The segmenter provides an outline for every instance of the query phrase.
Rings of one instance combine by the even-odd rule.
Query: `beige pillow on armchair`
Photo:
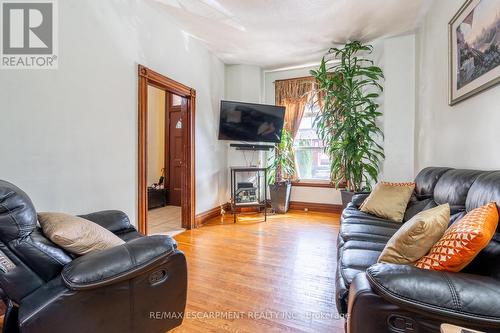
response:
[[[76,216],[62,213],[45,212],[43,213],[38,213],[38,220],[42,228],[44,235],[53,242],[67,251],[77,255],[83,255],[96,250],[102,250],[126,243],[117,236],[108,230],[93,222]]]
[[[383,218],[396,222],[402,222],[406,208],[415,187],[415,182],[401,183],[379,182],[367,198],[360,207],[360,211],[367,213]]]

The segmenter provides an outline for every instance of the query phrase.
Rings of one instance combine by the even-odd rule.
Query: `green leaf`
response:
[[[376,101],[383,89],[382,82],[384,77],[382,69],[374,64],[372,60],[363,58],[364,54],[373,52],[373,47],[358,41],[352,41],[340,48],[331,48],[322,60],[318,69],[311,71],[311,75],[316,78],[320,89],[325,98],[321,112],[316,115],[313,124],[320,138],[325,144],[325,153],[329,155],[331,160],[330,170],[332,183],[337,185],[346,180],[349,188],[353,190],[359,190],[371,187],[371,182],[376,181],[378,176],[380,162],[384,157],[383,148],[377,141],[384,137],[382,131],[377,124],[377,120],[383,113],[378,111],[379,105]]]

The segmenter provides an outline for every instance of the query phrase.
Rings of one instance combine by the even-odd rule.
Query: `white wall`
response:
[[[448,106],[448,47],[447,24],[464,2],[460,0],[435,1],[417,36],[417,58],[418,68],[417,105],[415,139],[416,143],[415,162],[415,173],[427,166],[446,166],[462,168],[493,169],[500,169],[500,155],[496,153],[500,144],[499,126],[500,122],[500,86],[494,87],[457,104],[453,106]]]
[[[83,213],[103,209],[120,209],[128,213],[135,223],[137,200],[137,65],[141,63],[173,79],[197,89],[196,122],[196,212],[206,211],[226,201],[227,171],[226,147],[217,140],[217,129],[219,101],[224,96],[224,64],[197,41],[188,37],[174,20],[168,16],[155,1],[138,1],[66,0],[59,2],[59,69],[51,71],[34,70],[20,71],[16,70],[2,71],[0,75],[0,99],[2,104],[0,122],[0,177],[16,184],[28,193],[39,211],[60,211],[72,213]]]
[[[261,96],[261,89],[262,71],[260,67],[247,65],[225,65],[225,96],[227,99],[251,103],[260,103],[262,99]]]
[[[262,71],[260,67],[248,65],[225,65],[225,98],[229,100],[252,103],[262,103],[261,93],[262,79]],[[229,147],[230,142],[226,142],[228,149],[228,167],[233,166],[265,166],[265,154],[262,152],[242,151],[238,151],[234,148]]]
[[[165,173],[161,172],[165,165],[165,102],[166,96],[165,91],[152,86],[148,86],[147,125],[147,150],[147,185],[149,186],[155,183],[158,183],[159,178]]]
[[[398,181],[405,182],[414,179],[414,134],[415,112],[415,34],[386,39],[383,42],[383,58],[379,65],[383,68],[385,77],[382,109],[383,111],[384,150],[386,158],[383,163],[380,179],[391,181]]]

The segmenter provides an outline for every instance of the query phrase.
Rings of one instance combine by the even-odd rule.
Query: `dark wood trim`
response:
[[[339,213],[339,215],[342,211],[342,205],[338,204],[330,204],[320,203],[306,202],[294,201],[290,201],[290,207],[288,207],[292,210],[301,210],[308,209],[308,211],[322,212]]]
[[[147,131],[147,86],[150,85],[185,98],[187,101],[187,121],[188,125],[185,151],[186,157],[182,186],[182,226],[187,229],[195,227],[195,151],[195,118],[196,90],[173,80],[142,65],[138,65],[138,221],[138,228],[140,232],[147,234]]]
[[[310,75],[308,76],[304,76],[291,78],[283,79],[278,79],[272,82],[275,83],[273,82],[288,81],[304,79],[314,79],[314,77]]]
[[[196,213],[195,222],[196,227],[198,227],[204,224],[210,220],[217,217],[221,215],[221,207],[219,206],[211,209],[207,211],[197,214]]]
[[[304,181],[294,181],[293,183],[292,181],[292,186],[303,187],[310,187],[329,188],[335,188],[335,185],[330,182],[326,182]]]
[[[164,178],[164,186],[167,190],[170,186],[170,127],[170,104],[171,94],[165,91],[165,101],[164,124],[164,170],[163,174]],[[170,197],[168,194],[167,199],[167,204],[169,204]]]

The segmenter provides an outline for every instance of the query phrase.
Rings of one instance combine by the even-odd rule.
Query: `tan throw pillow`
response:
[[[43,212],[45,213],[38,213],[38,220],[46,237],[47,237],[53,242],[69,252],[79,255],[83,255],[96,250],[102,250],[126,243],[108,230],[91,221],[78,217],[62,213]]]
[[[427,254],[433,246],[443,235],[447,229],[450,218],[450,209],[449,204],[444,204],[421,212],[402,225],[400,229],[393,235],[386,245],[379,258],[378,262],[398,264],[410,264],[415,262]]]
[[[410,199],[415,186],[415,182],[401,183],[378,182],[375,187],[368,197],[363,203],[360,208],[361,211],[367,213],[396,222],[402,222],[406,208]]]

